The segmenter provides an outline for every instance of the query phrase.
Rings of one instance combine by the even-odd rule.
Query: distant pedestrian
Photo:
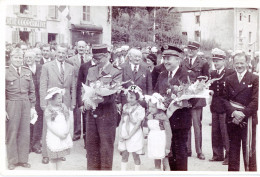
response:
[[[50,101],[44,113],[44,119],[46,120],[47,124],[47,129],[46,140],[48,157],[50,158],[50,169],[53,170],[57,170],[61,169],[61,164],[62,160],[61,158],[70,153],[70,148],[72,148],[73,144],[72,139],[70,133],[70,128],[69,111],[66,106],[66,105],[62,103],[62,97],[65,93],[65,89],[61,89],[57,87],[52,87],[54,88],[49,89],[45,98],[45,99]]]
[[[128,89],[127,98],[127,102],[123,107],[123,111],[121,121],[119,125],[119,137],[118,148],[121,152],[122,157],[121,166],[121,170],[125,172],[129,156],[129,153],[132,153],[134,159],[135,167],[135,171],[139,171],[141,163],[139,155],[143,153],[144,141],[143,133],[141,127],[141,123],[143,120],[145,116],[145,110],[138,102],[138,101],[141,97],[142,93],[141,89],[137,86],[135,85],[131,85]]]

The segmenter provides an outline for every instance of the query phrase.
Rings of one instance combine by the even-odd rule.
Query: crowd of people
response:
[[[187,106],[180,104],[178,108],[171,116],[167,116],[166,111],[169,105],[166,100],[172,97],[171,90],[174,86],[178,86],[182,83],[194,82],[204,79],[216,79],[209,88],[213,91],[210,108],[212,115],[212,148],[213,156],[209,161],[222,161],[224,165],[228,165],[228,171],[239,171],[241,142],[245,167],[246,171],[256,171],[256,134],[258,99],[258,71],[259,55],[252,59],[244,51],[227,52],[217,48],[213,49],[210,58],[206,58],[200,50],[200,44],[195,41],[190,41],[187,46],[181,46],[165,45],[161,47],[150,46],[142,48],[124,45],[116,48],[102,44],[95,44],[91,45],[82,40],[71,46],[56,43],[46,44],[38,43],[33,47],[25,43],[11,44],[6,43],[6,69],[5,73],[6,85],[6,142],[8,169],[13,171],[18,165],[30,169],[29,158],[30,151],[42,155],[42,164],[50,164],[51,170],[59,170],[73,146],[73,141],[78,141],[83,133],[84,144],[87,160],[87,170],[112,170],[114,148],[118,149],[122,157],[121,170],[126,170],[129,156],[133,155],[136,170],[140,170],[141,163],[140,155],[147,153],[149,158],[154,160],[154,170],[188,171],[188,157],[192,155],[191,146],[191,126],[194,126],[194,137],[197,159],[205,160],[202,148],[202,110],[208,103],[205,98],[191,98]],[[108,96],[101,97],[98,106],[94,109],[82,97],[83,92],[82,83],[89,86],[99,80],[103,85],[111,85],[122,82],[124,90]],[[145,152],[144,141],[147,137],[147,152]],[[117,135],[118,147],[113,147]]]

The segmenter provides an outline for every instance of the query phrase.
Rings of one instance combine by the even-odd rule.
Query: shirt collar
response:
[[[136,70],[138,71],[139,69],[139,65],[135,65],[131,63],[130,62],[131,70],[134,71],[134,67],[136,66]]]
[[[172,71],[168,73],[170,74],[171,72],[171,76],[169,75],[172,79],[173,78],[179,68],[179,66],[177,67]]]
[[[36,70],[36,64],[31,65],[33,66],[28,66],[31,71],[35,74]]]
[[[218,70],[221,74],[222,72],[223,71],[225,67],[223,65],[222,68]]]
[[[246,69],[245,71],[241,73],[241,74],[237,72],[237,76],[239,79],[240,74],[242,76],[241,80],[242,80],[247,71]]]
[[[11,65],[15,70],[16,71],[17,71],[17,67],[16,67],[11,64]],[[18,67],[20,73],[21,70],[21,67]]]

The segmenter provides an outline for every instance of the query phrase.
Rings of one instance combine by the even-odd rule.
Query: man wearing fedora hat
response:
[[[86,140],[87,158],[87,170],[112,170],[113,156],[114,147],[115,133],[117,125],[117,117],[116,98],[116,94],[112,95],[103,97],[103,102],[98,104],[98,107],[94,110],[87,105],[84,106],[87,108],[86,121]],[[92,50],[93,57],[95,61],[96,66],[89,68],[88,73],[86,80],[86,85],[89,85],[94,82],[99,81],[106,85],[111,85],[117,83],[121,83],[122,79],[121,71],[113,67],[113,66],[109,61],[109,57],[106,45],[102,44],[96,44],[98,45],[93,45]]]
[[[175,111],[169,119],[172,131],[172,137],[171,148],[172,156],[169,157],[169,163],[171,171],[187,171],[188,167],[187,149],[187,145],[188,133],[191,126],[191,108],[184,107]],[[166,70],[160,73],[155,87],[155,91],[166,97],[172,97],[167,93],[170,87],[175,85],[179,86],[180,82],[187,83],[187,74],[186,70],[181,67],[181,59],[183,51],[177,47],[173,46],[166,45],[162,47],[164,63]]]
[[[201,57],[197,55],[200,45],[198,42],[194,41],[190,41],[188,44],[188,57],[185,58],[182,64],[183,67],[186,71],[191,81],[191,82],[195,82],[198,78],[200,76],[209,76],[209,66],[206,60]],[[201,123],[202,117],[202,108],[206,106],[206,100],[204,99],[191,99],[192,105],[192,119],[194,130],[195,144],[197,156],[199,159],[204,160],[205,158],[204,154],[202,152],[202,127]],[[189,156],[191,156],[191,132],[189,132],[188,147]]]
[[[209,89],[214,91],[210,108],[212,115],[212,145],[213,155],[212,159],[209,160],[211,161],[223,161],[224,159],[223,165],[228,165],[229,142],[227,130],[226,119],[225,107],[223,101],[223,92],[224,90],[226,77],[234,73],[234,71],[225,67],[226,60],[226,56],[225,52],[217,48],[216,48],[212,50],[212,57],[213,63],[216,69],[216,70],[211,71],[210,76],[211,79],[219,79],[212,83],[212,84]],[[226,152],[225,156],[225,160],[224,157],[224,151],[223,153],[224,148]]]

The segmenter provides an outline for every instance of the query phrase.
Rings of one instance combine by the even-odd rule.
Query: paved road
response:
[[[209,162],[209,160],[212,156],[211,139],[211,127],[209,124],[211,121],[211,117],[209,109],[205,109],[202,123],[203,129],[203,144],[202,149],[205,156],[207,160],[200,160],[196,157],[196,153],[194,143],[194,138],[193,136],[192,146],[193,156],[188,158],[188,171],[227,171],[227,166],[223,166],[221,163],[223,162]],[[84,146],[83,139],[77,140],[79,141],[74,142],[74,146],[72,150],[70,155],[66,157],[67,159],[63,164],[63,170],[86,170],[86,163],[87,161],[86,156],[86,152]],[[48,170],[49,166],[41,163],[41,155],[36,154],[34,153],[30,153],[29,162],[31,166],[30,170]],[[141,170],[149,171],[153,169],[154,165],[153,160],[149,159],[146,155],[141,155]],[[120,170],[120,165],[121,157],[118,151],[116,147],[115,149],[114,154],[113,170]],[[132,156],[129,156],[128,170],[134,170],[134,164]],[[16,170],[28,170],[21,167],[17,167]],[[242,163],[241,164],[241,170],[244,170]],[[117,146],[117,141],[115,141],[115,147]]]

